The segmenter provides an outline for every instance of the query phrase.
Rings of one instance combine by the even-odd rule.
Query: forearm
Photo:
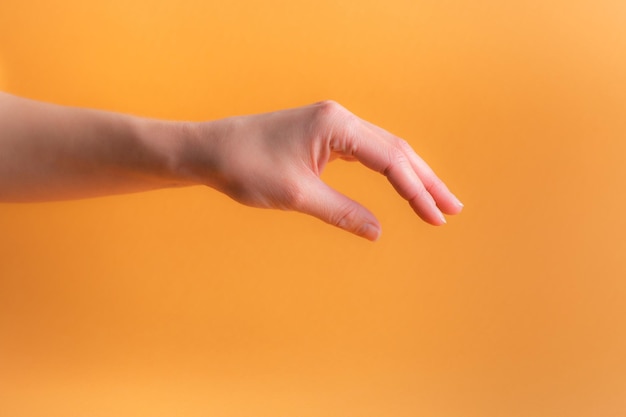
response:
[[[155,120],[109,112],[53,105],[20,98],[0,92],[0,201],[40,201],[79,198],[140,191],[192,184],[182,174],[180,159],[189,124]]]

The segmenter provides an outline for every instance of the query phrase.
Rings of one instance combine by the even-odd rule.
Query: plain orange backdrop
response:
[[[325,0],[311,1],[197,0],[77,1],[3,0],[0,4],[0,89],[44,101],[172,119],[201,120],[268,111],[332,99],[409,141],[465,203],[466,209],[441,229],[423,224],[383,178],[354,163],[335,162],[324,173],[325,180],[373,210],[384,225],[382,239],[373,245],[303,215],[245,208],[212,190],[199,187],[58,203],[0,206],[0,417],[48,416],[445,417],[609,417],[626,415],[626,51],[626,2],[605,0],[555,1]]]

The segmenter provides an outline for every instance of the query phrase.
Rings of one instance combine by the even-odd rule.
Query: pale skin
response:
[[[325,184],[319,177],[327,163],[337,158],[356,161],[386,176],[395,189],[424,221],[433,225],[445,224],[445,215],[459,214],[463,206],[406,141],[356,116],[335,102],[325,101],[302,107],[269,113],[202,122],[177,122],[142,118],[123,114],[43,103],[0,92],[0,202],[30,202],[74,199],[192,185],[205,185],[224,193],[241,203],[254,207],[293,210],[314,216],[330,224],[373,241],[380,237],[381,224],[369,210]]]

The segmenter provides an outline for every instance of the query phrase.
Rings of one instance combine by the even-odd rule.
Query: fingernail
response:
[[[456,204],[458,207],[463,208],[464,206],[464,205],[455,195]]]
[[[380,228],[372,224],[367,223],[362,226],[359,234],[365,238],[372,241],[376,241],[380,238],[381,232]]]

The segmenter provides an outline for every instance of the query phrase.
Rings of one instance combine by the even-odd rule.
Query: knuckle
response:
[[[395,137],[396,146],[401,149],[405,151],[412,150],[412,148],[408,142],[404,139],[397,137]]]
[[[431,199],[431,198],[430,194],[426,188],[422,187],[419,187],[414,193],[413,197],[408,199],[411,201],[420,202],[425,201]]]
[[[315,110],[313,114],[313,122],[311,126],[316,134],[328,139],[329,146],[331,150],[345,155],[351,156],[357,153],[358,140],[359,119],[337,102],[332,100],[326,100],[315,104]]]
[[[317,103],[316,104],[320,111],[320,112],[334,114],[332,113],[339,112],[345,110],[339,103],[333,100],[324,100]]]
[[[408,159],[405,153],[400,149],[396,147],[394,147],[390,149],[389,154],[390,159],[392,163],[400,165],[400,164],[404,164],[408,163]]]
[[[314,118],[316,122],[323,125],[327,123],[333,123],[337,121],[337,119],[341,119],[348,115],[349,113],[345,108],[335,101],[331,100],[325,100],[315,104],[315,109]]]
[[[423,187],[417,187],[407,192],[408,193],[404,196],[407,201],[412,205],[418,206],[422,206],[424,203],[432,198],[427,190]]]
[[[357,217],[358,208],[351,204],[344,207],[337,211],[336,215],[332,218],[332,224],[340,228],[345,229],[350,229],[352,224],[354,224]]]
[[[434,181],[430,178],[421,179],[424,186],[424,189],[429,192],[432,193],[432,191],[436,186],[435,181]]]
[[[426,190],[431,194],[443,188],[444,186],[443,182],[438,178],[434,177],[428,177],[422,180],[422,181]]]
[[[383,175],[388,176],[395,170],[409,163],[408,159],[405,154],[399,149],[395,147],[391,147],[387,152],[387,163],[382,172]]]

